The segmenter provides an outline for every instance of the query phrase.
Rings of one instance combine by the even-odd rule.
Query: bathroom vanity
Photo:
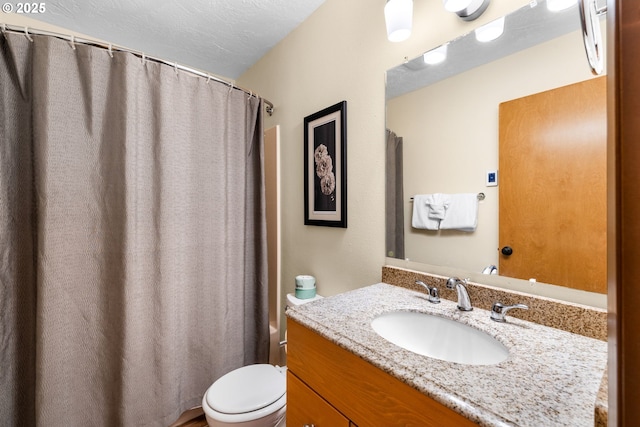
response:
[[[457,310],[455,302],[443,299],[440,304],[429,303],[426,294],[383,283],[379,283],[288,310],[288,387],[287,420],[288,425],[343,426],[401,425],[432,426],[593,426],[595,401],[606,365],[607,353],[606,342],[507,316],[507,323],[492,322],[488,311],[478,308],[466,313]],[[370,324],[377,316],[394,311],[420,312],[452,319],[486,332],[505,345],[510,353],[505,361],[491,365],[472,365],[453,363],[420,355],[392,344],[374,331]],[[439,330],[425,330],[425,334],[438,334]]]
[[[451,426],[475,426],[476,424],[406,384],[318,334],[294,321],[290,321],[288,325],[289,344],[287,385],[288,389],[288,406],[287,421],[290,425],[341,426],[347,427],[351,425],[370,426],[380,425]]]

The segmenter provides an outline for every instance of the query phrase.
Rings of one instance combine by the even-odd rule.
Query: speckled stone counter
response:
[[[446,406],[451,408],[482,426],[594,426],[594,406],[606,364],[607,346],[605,342],[507,316],[507,323],[498,323],[490,320],[489,311],[476,308],[470,312],[459,312],[454,302],[443,299],[440,304],[429,303],[423,293],[381,283],[287,309],[288,316]],[[508,359],[496,365],[478,366],[456,364],[419,355],[395,346],[376,334],[370,326],[371,321],[380,314],[398,310],[430,313],[453,319],[485,331],[503,343],[510,351]]]
[[[600,388],[596,401],[595,408],[595,427],[608,427],[608,373],[606,369],[605,370]]]
[[[507,305],[521,303],[529,306],[530,310],[518,310],[511,312],[512,316],[547,326],[605,341],[607,340],[607,311],[591,307],[495,287],[469,282],[467,288],[475,307],[479,307],[489,310],[495,300]],[[436,286],[440,291],[440,297],[456,301],[456,291],[447,289],[445,285],[448,277],[390,266],[383,266],[381,282],[416,290],[422,289],[414,282],[419,279],[432,286]]]

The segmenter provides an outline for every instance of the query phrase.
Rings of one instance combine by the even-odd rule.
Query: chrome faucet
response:
[[[462,280],[456,277],[452,277],[447,280],[446,285],[448,289],[456,289],[458,298],[457,306],[459,310],[464,311],[471,311],[473,308],[466,287],[468,283],[468,279]]]
[[[432,303],[440,303],[439,293],[438,289],[434,286],[433,287],[429,287],[428,285],[423,282],[418,280],[415,283],[427,289],[428,293],[428,301]]]
[[[528,306],[523,304],[518,304],[506,306],[499,302],[494,302],[491,311],[491,319],[498,322],[504,322],[506,321],[505,317],[507,312],[508,311],[514,308],[524,309],[528,309]]]
[[[497,273],[497,267],[494,265],[489,265],[483,269],[482,274],[496,275]]]

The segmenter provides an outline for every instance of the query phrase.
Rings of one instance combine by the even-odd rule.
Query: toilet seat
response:
[[[215,419],[222,422],[241,422],[254,420],[276,412],[283,408],[286,404],[286,369],[267,364],[257,364],[243,367],[230,372],[219,378],[206,392],[203,401],[203,408]]]

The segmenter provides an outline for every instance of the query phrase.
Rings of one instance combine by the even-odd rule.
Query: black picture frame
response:
[[[304,225],[310,225],[347,228],[347,132],[346,128],[347,120],[347,101],[342,101],[304,118]]]

